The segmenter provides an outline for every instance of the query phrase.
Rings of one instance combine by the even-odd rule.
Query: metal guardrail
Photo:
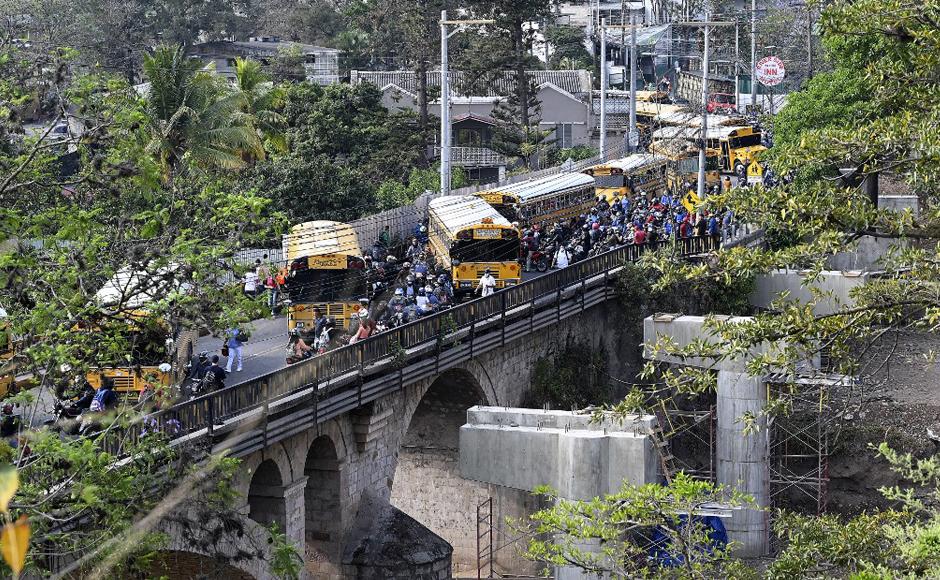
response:
[[[146,432],[161,431],[175,438],[190,436],[200,431],[209,436],[223,424],[227,429],[235,418],[254,412],[253,421],[266,420],[270,407],[278,407],[279,412],[292,407],[294,397],[297,405],[312,406],[312,421],[323,422],[401,388],[404,383],[402,368],[429,360],[430,367],[409,373],[408,381],[437,374],[441,363],[441,343],[451,336],[451,346],[462,344],[461,348],[453,348],[448,362],[450,366],[519,337],[537,330],[536,318],[539,311],[549,311],[549,316],[538,323],[540,328],[590,307],[585,301],[585,291],[590,281],[603,283],[606,291],[607,274],[629,262],[636,262],[643,253],[652,249],[672,248],[675,253],[686,256],[700,254],[717,249],[720,242],[710,236],[621,247],[485,297],[474,300],[254,379],[180,403],[112,433],[103,444],[110,453],[120,453],[122,444],[136,441]],[[573,301],[573,311],[562,317],[564,301]],[[521,317],[523,323],[509,336],[506,329]]]

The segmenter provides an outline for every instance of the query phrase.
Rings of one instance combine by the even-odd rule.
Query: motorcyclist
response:
[[[327,318],[324,324],[323,328],[316,341],[316,348],[318,353],[325,353],[329,346],[331,341],[331,334],[334,329],[335,324],[332,318]]]
[[[314,348],[306,344],[302,337],[299,329],[296,328],[291,331],[286,356],[288,364],[290,364],[309,357],[316,353]]]

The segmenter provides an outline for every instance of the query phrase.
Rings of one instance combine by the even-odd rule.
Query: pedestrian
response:
[[[378,238],[378,242],[383,248],[387,250],[391,245],[391,240],[390,227],[387,225],[385,225],[383,230],[380,234]]]
[[[245,272],[244,279],[243,291],[246,296],[250,298],[255,298],[258,293],[259,278],[256,270],[254,269]]]
[[[236,363],[236,372],[241,372],[243,369],[243,358],[242,351],[243,345],[247,340],[246,334],[238,328],[233,328],[226,331],[227,340],[227,344],[229,352],[227,359],[226,372],[231,373],[232,371],[233,363]]]
[[[484,274],[480,279],[475,292],[480,292],[482,297],[486,297],[494,294],[496,285],[496,279],[492,276],[490,268],[486,268]]]

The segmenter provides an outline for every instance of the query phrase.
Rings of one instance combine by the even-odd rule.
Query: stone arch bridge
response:
[[[253,380],[182,403],[157,415],[154,421],[186,441],[201,440],[217,451],[225,450],[243,460],[236,485],[243,499],[240,510],[248,537],[264,547],[265,527],[274,521],[303,555],[306,578],[449,578],[452,565],[466,576],[475,575],[477,504],[492,496],[495,523],[534,510],[529,494],[461,479],[457,470],[457,437],[472,405],[520,406],[529,386],[535,361],[574,339],[615,352],[621,350],[607,305],[615,296],[613,281],[625,262],[637,260],[646,246],[626,246],[528,282]],[[688,256],[714,249],[711,238],[696,238],[672,249]],[[271,577],[264,557],[239,566],[255,578]],[[174,553],[186,551],[187,538],[169,529]],[[134,426],[119,435],[137,437]],[[505,564],[519,570],[519,560]],[[518,558],[508,549],[505,558]]]

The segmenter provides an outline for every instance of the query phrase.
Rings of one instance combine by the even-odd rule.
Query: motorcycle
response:
[[[531,264],[540,274],[545,272],[551,267],[551,258],[544,248],[540,247],[539,249],[533,252],[531,259]]]

